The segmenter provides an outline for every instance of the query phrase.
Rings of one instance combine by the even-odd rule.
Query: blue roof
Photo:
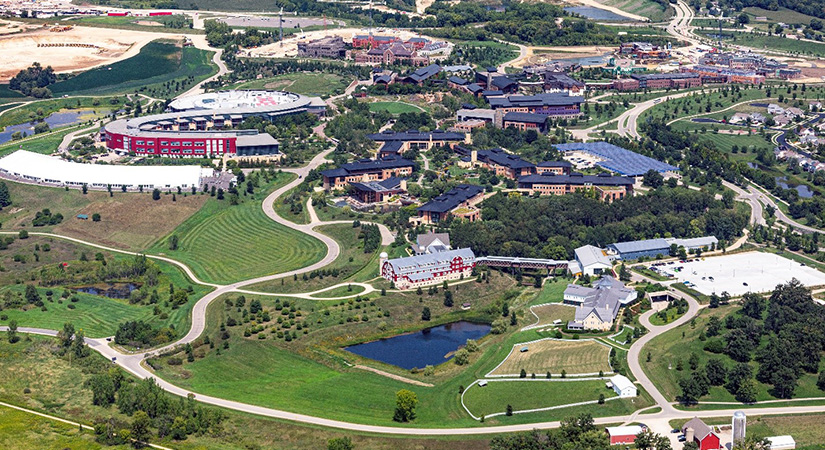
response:
[[[560,151],[566,152],[575,151],[583,151],[597,156],[604,159],[596,163],[599,167],[627,176],[640,176],[651,170],[662,173],[679,171],[679,168],[643,155],[633,152],[606,142],[594,142],[590,143],[575,143],[557,144],[553,146]]]
[[[446,213],[456,208],[464,202],[484,192],[483,187],[472,185],[458,185],[451,190],[432,199],[428,202],[417,209],[419,211],[427,211],[439,213]]]

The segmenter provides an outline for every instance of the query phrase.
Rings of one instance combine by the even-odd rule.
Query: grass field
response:
[[[825,55],[825,43],[802,41],[787,38],[779,36],[771,36],[760,34],[724,31],[722,34],[726,37],[722,42],[738,45],[745,45],[757,49],[774,50],[796,54],[816,56],[820,56]],[[718,31],[700,31],[696,33],[707,37],[718,34]]]
[[[388,102],[382,101],[380,102],[375,102],[369,103],[369,108],[371,112],[386,111],[394,115],[398,115],[402,113],[417,113],[422,112],[422,109],[414,105],[400,102]]]
[[[92,431],[87,430],[83,433],[79,432],[78,427],[6,407],[0,405],[0,448],[25,450],[29,449],[54,450],[70,449],[75,450],[120,449],[129,449],[129,445],[113,446],[105,446],[96,442]]]
[[[39,134],[35,136],[19,141],[12,141],[0,146],[0,157],[5,156],[17,150],[22,149],[37,153],[46,154],[50,154],[56,151],[64,136],[74,131],[82,128],[82,126],[74,126],[72,127],[62,128],[57,131]]]
[[[180,237],[178,250],[169,250],[166,239],[159,240],[149,249],[150,253],[162,254],[180,260],[189,266],[200,279],[211,282],[224,283],[296,269],[312,263],[322,258],[326,251],[325,246],[319,241],[305,234],[292,230],[273,221],[266,216],[261,207],[262,200],[268,193],[292,180],[295,175],[282,173],[267,186],[261,186],[252,197],[245,197],[239,205],[230,206],[228,200],[219,201],[211,197],[200,210],[176,228],[172,233]]]
[[[53,339],[34,336],[30,342],[25,338],[12,346],[6,339],[0,340],[0,370],[8,376],[0,377],[0,400],[89,425],[98,417],[112,417],[127,424],[132,419],[118,412],[116,407],[93,406],[91,391],[82,386],[94,374],[107,372],[111,365],[103,357],[94,352],[82,362],[73,363],[52,353]],[[226,419],[222,425],[223,430],[218,436],[202,435],[191,435],[184,441],[153,438],[152,443],[177,450],[198,450],[218,448],[229,450],[246,450],[253,448],[297,450],[326,448],[328,439],[345,436],[351,437],[357,449],[386,450],[483,450],[488,448],[489,436],[467,437],[422,438],[364,435],[320,427],[302,426],[292,422],[275,420],[223,409]],[[90,438],[74,439],[76,427],[47,426],[34,419],[7,413],[8,409],[0,408],[0,447],[9,449],[36,450],[46,449],[53,450],[97,450],[91,430],[84,433]],[[135,379],[130,374],[125,374],[127,382]],[[24,388],[30,388],[31,394],[24,394]],[[128,447],[104,447],[119,450]]]
[[[539,305],[547,303],[559,303],[563,301],[563,291],[566,289],[568,280],[560,279],[549,279],[543,286],[534,299],[530,301],[530,305]]]
[[[623,11],[649,18],[654,22],[661,22],[666,20],[674,15],[674,8],[670,7],[664,8],[660,3],[650,0],[603,0],[600,2],[606,5],[615,7]]]
[[[349,224],[337,224],[317,227],[316,230],[333,238],[341,247],[341,253],[338,258],[325,268],[330,270],[339,269],[339,277],[330,276],[310,278],[306,280],[299,276],[297,280],[291,278],[261,283],[249,286],[249,290],[265,292],[291,293],[316,291],[331,286],[348,281],[364,282],[377,276],[378,264],[377,257],[380,252],[364,253],[363,248],[363,240],[359,238],[360,228],[354,228]],[[328,293],[324,297],[331,297]]]
[[[550,407],[581,402],[598,400],[600,394],[604,394],[605,398],[616,397],[615,391],[605,388],[605,382],[601,380],[577,381],[517,381],[489,381],[487,386],[481,387],[475,385],[468,389],[464,396],[464,404],[476,417],[505,412],[508,404],[516,411]]]
[[[213,53],[192,47],[181,47],[175,43],[160,41],[154,41],[143,47],[138,55],[109,65],[89,70],[69,79],[49,86],[55,95],[85,93],[98,95],[133,91],[159,89],[168,95],[176,93],[160,86],[164,83],[182,78],[195,77],[191,85],[207,77],[218,70],[211,58]]]
[[[798,24],[809,25],[812,19],[817,19],[816,17],[797,12],[786,8],[780,7],[775,11],[765,9],[758,7],[748,7],[743,9],[744,12],[754,17],[766,17],[769,22],[757,22],[751,20],[750,24],[755,26],[764,23],[776,23],[780,22],[788,24]]]
[[[573,321],[575,314],[575,307],[570,305],[558,304],[550,304],[548,305],[535,306],[531,308],[532,313],[536,315],[538,319],[535,325],[537,327],[548,325],[552,325],[555,320],[560,320],[565,324],[569,321]]]
[[[540,376],[548,371],[557,376],[564,369],[568,375],[581,374],[592,374],[601,371],[607,373],[613,371],[608,363],[609,348],[592,340],[555,340],[549,339],[527,344],[516,344],[508,357],[489,375],[518,375],[523,368],[529,374],[535,373]],[[527,352],[520,352],[522,347],[529,347]]]
[[[81,16],[72,18],[68,23],[85,26],[118,29],[179,34],[183,33],[190,34],[204,34],[204,31],[192,28],[174,28],[165,26],[149,25],[140,24],[139,22],[154,22],[162,24],[168,23],[180,16],[173,16],[136,17],[132,16]]]
[[[352,80],[336,74],[326,73],[292,73],[288,74],[283,74],[272,77],[244,82],[234,85],[229,89],[264,89],[285,90],[299,94],[326,97],[343,93]]]
[[[13,205],[0,211],[0,222],[5,230],[14,231],[25,228],[31,231],[53,232],[109,246],[132,250],[144,250],[171,231],[201,208],[207,200],[206,196],[178,195],[173,203],[171,195],[163,195],[159,201],[153,201],[150,193],[128,193],[114,192],[111,198],[107,192],[91,191],[84,195],[81,191],[21,184],[7,181]],[[31,221],[37,212],[47,207],[54,213],[61,213],[65,218],[60,225],[32,228]],[[75,219],[77,214],[86,214],[90,216],[95,213],[101,214],[101,222]]]
[[[326,291],[312,295],[317,298],[333,298],[340,297],[357,295],[365,290],[362,286],[341,286],[336,288]]]
[[[39,100],[12,109],[0,115],[0,127],[3,127],[30,122],[38,112],[40,116],[45,117],[55,112],[66,110],[73,110],[108,111],[113,108],[118,109],[122,107],[122,99],[118,99],[118,103],[112,105],[109,101],[111,97],[96,97],[87,96],[83,97],[79,97]]]

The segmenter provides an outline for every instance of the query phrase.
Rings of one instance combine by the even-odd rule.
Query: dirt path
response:
[[[360,369],[372,372],[376,374],[390,378],[399,381],[419,386],[426,387],[434,387],[434,385],[429,383],[425,383],[420,381],[407,378],[394,374],[370,367],[366,366],[359,365],[355,365],[354,368]]]

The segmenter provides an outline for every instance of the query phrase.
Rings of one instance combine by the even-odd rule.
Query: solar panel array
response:
[[[562,152],[581,151],[589,153],[604,160],[597,163],[597,165],[613,172],[628,176],[640,176],[652,169],[661,173],[679,171],[679,168],[643,155],[622,148],[606,142],[594,142],[590,143],[576,143],[556,144],[555,147]]]

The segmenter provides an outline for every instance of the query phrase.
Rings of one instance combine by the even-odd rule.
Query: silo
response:
[[[744,440],[746,436],[746,414],[742,411],[737,411],[733,414],[732,423],[732,442],[734,445],[737,441]]]

